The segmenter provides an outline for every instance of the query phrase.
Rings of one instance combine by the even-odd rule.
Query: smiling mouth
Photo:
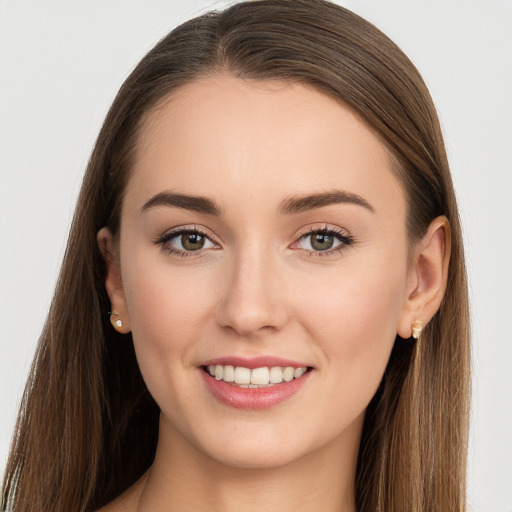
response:
[[[229,384],[235,387],[244,388],[266,388],[289,382],[298,379],[313,369],[310,367],[282,367],[278,366],[254,368],[252,369],[240,366],[224,365],[210,365],[208,366],[203,366],[204,371],[211,377]]]

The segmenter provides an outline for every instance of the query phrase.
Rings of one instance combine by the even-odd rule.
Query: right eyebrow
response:
[[[221,215],[221,210],[215,202],[208,198],[200,196],[194,196],[177,193],[173,193],[168,191],[164,191],[154,196],[145,203],[141,210],[141,214],[153,208],[161,206],[180,208],[210,215],[217,216]]]

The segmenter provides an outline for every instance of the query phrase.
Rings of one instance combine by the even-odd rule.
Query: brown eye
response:
[[[195,230],[185,230],[181,231],[175,231],[164,235],[156,242],[167,249],[172,253],[176,254],[180,253],[184,255],[188,253],[197,252],[203,249],[210,249],[216,247],[216,246],[207,235]]]
[[[320,251],[324,251],[332,248],[335,240],[334,236],[326,233],[318,233],[311,235],[311,245],[314,250]]]
[[[181,235],[182,239],[181,243],[184,249],[189,251],[193,251],[198,250],[203,248],[205,244],[205,237],[198,233],[189,233]]]
[[[324,228],[325,229],[315,230],[301,236],[299,240],[294,244],[296,248],[300,248],[309,252],[311,256],[320,254],[321,253],[329,254],[338,252],[342,250],[353,243],[353,238],[347,233],[332,229]]]

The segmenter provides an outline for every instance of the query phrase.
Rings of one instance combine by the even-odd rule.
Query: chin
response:
[[[248,469],[270,469],[279,468],[290,464],[301,457],[303,455],[296,450],[285,447],[273,447],[269,446],[263,449],[257,443],[249,444],[242,446],[231,446],[226,450],[221,450],[217,449],[208,453],[204,451],[204,454],[218,463],[228,467]]]
[[[325,448],[331,446],[337,437],[335,432],[318,429],[319,425],[315,422],[311,424],[294,421],[287,424],[279,423],[270,425],[260,422],[241,422],[237,425],[232,424],[228,427],[224,425],[218,429],[213,428],[205,435],[204,431],[195,433],[194,439],[189,439],[201,453],[209,459],[224,466],[235,468],[258,469],[270,469],[284,467]]]

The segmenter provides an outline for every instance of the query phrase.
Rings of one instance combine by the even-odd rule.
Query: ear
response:
[[[424,237],[416,244],[408,272],[407,287],[402,310],[397,328],[397,332],[399,336],[406,339],[412,336],[412,324],[419,320],[425,325],[429,322],[440,307],[446,289],[451,248],[451,235],[449,221],[445,216],[441,216],[432,221]]]
[[[114,329],[123,334],[130,332],[131,328],[131,324],[122,283],[119,254],[115,246],[113,236],[108,228],[104,227],[97,233],[97,241],[98,245],[106,264],[106,274],[105,285],[111,304],[111,322]]]

